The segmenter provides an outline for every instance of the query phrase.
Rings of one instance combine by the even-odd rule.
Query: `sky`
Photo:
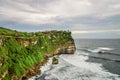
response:
[[[0,26],[7,28],[16,30],[21,31],[34,32],[38,31],[55,30],[69,30],[72,32],[72,36],[75,38],[106,38],[104,39],[113,38],[120,38],[120,0],[0,0]]]

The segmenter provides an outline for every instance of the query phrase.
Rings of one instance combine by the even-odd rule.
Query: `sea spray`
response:
[[[86,56],[79,55],[79,51],[76,51],[76,53],[71,55],[69,55],[63,54],[58,57],[59,61],[59,64],[55,65],[52,65],[51,62],[51,58],[45,66],[41,67],[41,69],[43,69],[41,76],[36,78],[38,80],[119,80],[119,78],[120,80],[119,75],[115,74],[113,74],[109,72],[102,67],[102,64],[89,62],[86,62],[87,59],[88,61],[88,57]],[[28,79],[31,80],[35,80],[35,78],[33,79]],[[41,77],[42,76],[44,77]]]

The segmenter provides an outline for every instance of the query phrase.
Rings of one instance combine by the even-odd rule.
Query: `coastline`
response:
[[[73,54],[76,48],[75,49],[74,39],[73,39],[70,31],[57,31],[57,30],[41,32],[31,32],[29,33],[25,32],[21,32],[8,29],[4,28],[0,28],[1,32],[0,37],[0,55],[1,53],[0,60],[0,79],[7,80],[26,80],[27,78],[41,73],[39,69],[41,65],[44,65],[48,60],[51,56],[62,54]]]
[[[35,65],[24,74],[20,79],[21,80],[22,80],[23,76],[24,77],[27,79],[28,79],[39,74],[41,74],[41,72],[40,68],[46,64],[48,62],[49,58],[50,58],[56,55],[66,54],[70,55],[68,54],[74,54],[74,53],[76,49],[74,42],[71,43],[73,44],[70,43],[66,45],[56,48],[56,50],[51,54],[50,52],[50,54],[45,56],[45,57],[40,63]],[[59,63],[58,62],[58,64],[59,64]]]
[[[79,55],[79,52],[77,51],[76,50],[75,54],[69,54],[71,55],[66,54],[62,54],[58,56],[57,55],[59,62],[60,63],[56,65],[52,65],[52,58],[49,59],[46,65],[42,66],[41,69],[42,69],[41,74],[33,77],[28,80],[111,80],[115,79],[113,80],[118,80],[120,79],[119,75],[111,73],[105,70],[102,66],[102,64],[96,63],[87,62],[86,60],[90,59],[87,56]]]

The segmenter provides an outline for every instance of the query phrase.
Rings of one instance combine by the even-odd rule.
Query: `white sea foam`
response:
[[[88,49],[88,51],[97,53],[101,51],[102,52],[114,50],[113,48],[103,47],[99,47],[95,49]]]
[[[102,71],[101,65],[102,66],[101,64],[93,63],[86,62],[85,60],[89,59],[88,58],[87,56],[75,55],[69,56],[65,55],[61,55],[60,57],[67,62],[71,64],[80,68],[81,68],[93,71],[94,72],[98,72]]]
[[[41,72],[42,73],[43,73],[48,70],[50,69],[52,62],[52,58],[50,58],[46,64],[40,68]]]
[[[103,47],[98,47],[98,49],[105,50],[113,50],[113,48]]]
[[[113,74],[109,72],[102,68],[102,64],[97,63],[93,63],[87,62],[85,61],[89,58],[87,56],[77,55],[80,53],[75,53],[77,54],[70,55],[64,54],[60,55],[58,59],[59,59],[59,64],[55,65],[51,65],[51,58],[49,61],[45,66],[41,67],[42,73],[43,74],[45,75],[44,79],[42,79],[43,80],[45,79],[46,80],[120,80],[120,77],[117,77],[120,75],[114,74]],[[34,80],[36,79],[28,79],[30,80]],[[42,80],[39,78],[39,79],[36,80]]]

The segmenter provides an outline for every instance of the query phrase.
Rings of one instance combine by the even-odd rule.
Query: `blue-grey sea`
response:
[[[98,63],[102,64],[102,67],[109,71],[109,72],[113,73],[118,74],[120,75],[120,39],[77,39],[75,40],[78,51],[82,52],[80,51],[86,52],[82,55],[86,55],[86,53],[89,58],[87,61],[89,62]]]
[[[75,54],[67,55],[69,54],[64,54],[57,56],[59,61],[59,64],[56,65],[52,65],[52,59],[51,57],[47,64],[41,67],[41,73],[43,74],[37,75],[29,79],[30,80],[120,80],[120,39],[75,39],[75,44],[77,49],[76,50]]]

